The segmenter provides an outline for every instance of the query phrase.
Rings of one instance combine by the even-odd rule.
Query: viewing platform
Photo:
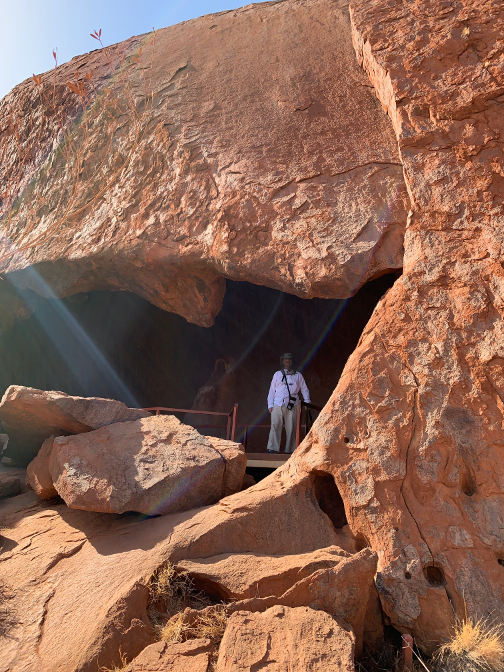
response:
[[[258,428],[269,428],[271,424],[242,425],[238,425],[238,404],[235,404],[229,412],[221,412],[191,409],[170,408],[157,406],[142,409],[156,414],[167,413],[199,415],[225,418],[225,424],[205,424],[193,425],[197,430],[212,429],[219,429],[225,431],[227,440],[236,441],[238,430],[243,430],[241,434],[241,441],[245,449],[247,457],[247,467],[275,469],[283,465],[289,458],[292,453],[283,453],[273,454],[265,452],[248,452],[247,447],[247,440],[251,429]],[[313,422],[311,414],[311,410],[319,412],[323,408],[300,400],[296,410],[296,423],[295,448],[299,445],[310,429]],[[305,418],[303,423],[303,411],[305,411]]]
[[[293,454],[280,453],[276,454],[266,453],[257,453],[247,452],[247,467],[254,467],[275,469],[282,466],[289,458]]]

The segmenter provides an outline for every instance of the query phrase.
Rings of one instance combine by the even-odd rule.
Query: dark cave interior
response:
[[[312,403],[322,406],[327,402],[378,301],[398,277],[398,273],[390,273],[367,283],[353,298],[346,300],[303,299],[261,286],[228,280],[223,307],[211,328],[198,327],[185,321],[182,317],[164,311],[131,293],[106,291],[78,294],[66,299],[43,301],[28,320],[20,320],[0,338],[0,385],[2,393],[11,383],[47,390],[58,390],[74,395],[116,398],[130,406],[147,407],[158,406],[223,411],[229,411],[234,403],[239,403],[238,425],[268,424],[266,399],[272,375],[279,367],[279,354],[292,351],[310,389]],[[258,428],[248,433],[247,451],[265,451],[268,428]],[[239,429],[237,437],[240,441],[244,430]]]

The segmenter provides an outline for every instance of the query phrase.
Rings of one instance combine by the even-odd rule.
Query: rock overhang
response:
[[[156,104],[149,129],[133,156],[129,170],[92,210],[42,244],[12,258],[4,267],[4,276],[16,288],[50,298],[96,289],[115,289],[133,291],[154,304],[202,326],[210,326],[221,307],[226,278],[264,285],[306,298],[347,298],[369,279],[402,265],[403,239],[409,202],[393,128],[354,56],[347,7],[323,0],[284,0],[203,17],[158,31],[151,73]],[[77,66],[80,72],[94,67],[102,85],[106,80],[105,54],[100,49],[57,68],[57,82],[62,85]],[[17,86],[0,104],[0,115],[10,103],[22,110],[32,92],[30,81]],[[116,51],[130,56],[146,38],[141,36],[115,46]],[[139,74],[132,74],[131,85],[137,95],[140,87]],[[31,182],[36,185],[40,169],[32,166]],[[58,93],[61,107],[70,106],[65,93]],[[43,188],[57,191],[59,182],[55,179]],[[317,32],[309,28],[319,15]],[[35,230],[39,234],[46,224],[40,223]]]

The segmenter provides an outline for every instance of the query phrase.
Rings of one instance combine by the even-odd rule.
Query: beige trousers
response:
[[[283,406],[274,405],[271,415],[271,426],[268,443],[267,450],[271,450],[276,452],[280,452],[281,435],[283,423],[285,424],[286,434],[286,444],[285,453],[292,453],[294,449],[295,437],[296,407],[290,410]]]

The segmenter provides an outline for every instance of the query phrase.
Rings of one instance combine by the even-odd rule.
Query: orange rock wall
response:
[[[446,632],[453,615],[489,616],[501,620],[504,615],[504,539],[503,528],[504,362],[503,339],[504,285],[502,234],[504,48],[501,39],[504,17],[501,3],[459,0],[455,2],[356,0],[350,4],[356,54],[390,116],[397,136],[411,203],[406,234],[404,273],[378,306],[327,407],[302,450],[305,467],[331,470],[343,495],[351,528],[379,553],[377,585],[384,608],[395,626],[412,632],[427,650]]]
[[[408,199],[393,131],[354,55],[346,3],[327,0],[267,2],[186,22],[158,31],[150,79],[155,100],[154,113],[126,172],[102,196],[96,206],[65,222],[51,239],[0,265],[13,285],[48,298],[93,290],[118,289],[131,291],[197,325],[210,326],[222,305],[226,278],[269,286],[305,298],[347,298],[368,280],[401,265]],[[107,69],[105,54],[100,49],[61,66],[56,74],[56,104],[70,126],[77,113],[65,81],[92,69],[99,87],[106,81]],[[61,173],[39,182],[55,132],[48,121],[33,163],[27,168],[26,185],[56,195],[65,183]],[[0,133],[8,118],[9,104],[24,119],[35,100],[34,83],[27,79],[0,102]],[[86,157],[86,170],[97,175],[85,189],[97,194],[106,180],[99,168],[105,132],[99,124],[92,142],[98,148]],[[129,57],[144,43],[146,62],[150,57],[149,36],[120,43],[114,52]],[[140,98],[145,92],[142,71],[131,68],[131,91]],[[52,222],[51,208],[46,207],[31,236],[42,236]],[[42,81],[48,96],[52,91],[53,73],[46,73]],[[13,242],[20,245],[25,232],[21,224]],[[6,179],[5,166],[0,166],[0,180]]]

